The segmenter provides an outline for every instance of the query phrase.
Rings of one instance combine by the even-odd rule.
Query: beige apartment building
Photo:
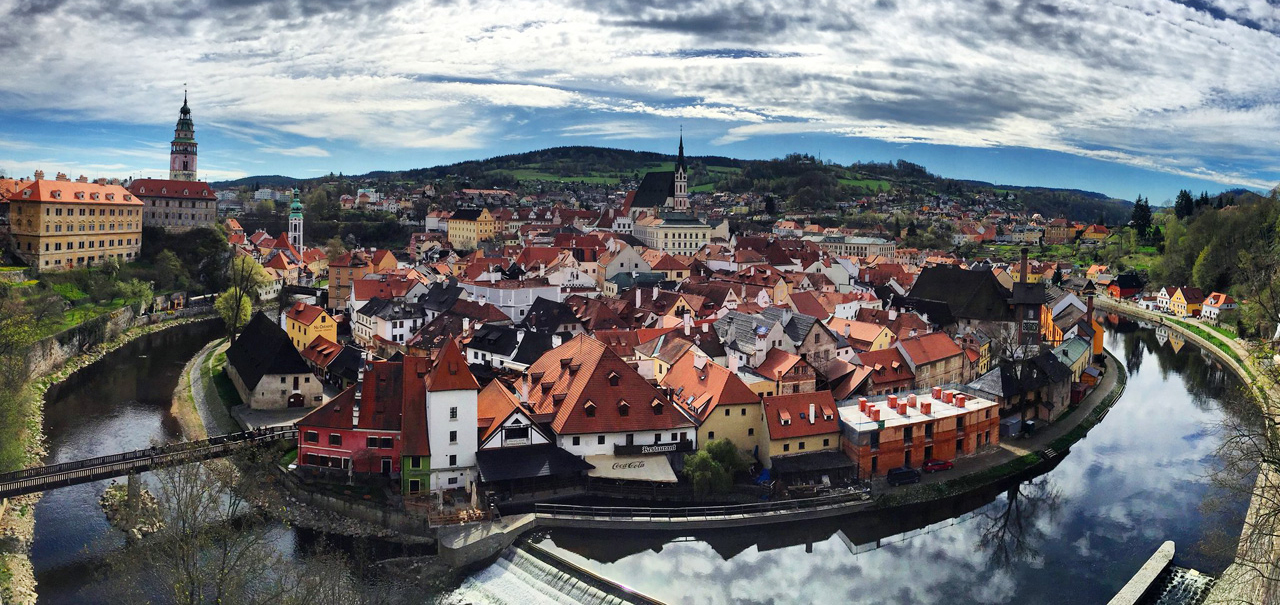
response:
[[[43,179],[43,173],[36,172],[36,180],[27,183],[10,197],[10,214],[11,228],[17,247],[16,251],[31,267],[41,271],[52,271],[94,265],[113,257],[123,262],[133,261],[140,251],[143,202],[120,185],[91,183],[84,176],[73,182],[61,173],[52,181]]]

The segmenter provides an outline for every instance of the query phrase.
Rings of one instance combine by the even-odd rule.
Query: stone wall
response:
[[[170,312],[161,312],[137,317],[135,308],[130,306],[103,315],[38,341],[32,345],[26,356],[28,375],[41,376],[56,370],[74,356],[86,352],[89,348],[113,340],[130,329],[172,319],[212,313],[209,307],[188,308]]]

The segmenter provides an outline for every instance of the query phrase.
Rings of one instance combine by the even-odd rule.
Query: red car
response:
[[[928,473],[929,473],[953,469],[954,464],[950,461],[935,459],[926,460],[922,467],[922,471]]]

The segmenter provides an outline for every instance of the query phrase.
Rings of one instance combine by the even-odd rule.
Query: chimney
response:
[[[814,416],[815,416],[815,404],[811,402],[809,405],[809,409],[808,412],[810,425],[815,424],[816,420]]]
[[[903,402],[898,405],[897,410],[899,414],[904,416],[907,415],[907,411],[908,407],[907,403]]]
[[[898,313],[896,309],[889,309],[888,313],[888,317],[889,321],[893,321],[896,320]]]
[[[640,288],[637,287],[635,290],[635,306],[639,308],[642,304],[642,294]]]
[[[947,390],[942,393],[942,401],[949,404],[953,402],[954,396],[955,395],[954,391]]]
[[[844,324],[843,331],[843,336],[847,338],[850,334],[850,328],[851,324],[847,322]]]
[[[88,177],[84,175],[80,175],[76,182],[81,183],[88,183],[89,181]]]
[[[869,411],[871,412],[870,416],[872,421],[878,422],[880,419],[880,408],[873,408]]]
[[[36,170],[34,173],[34,180],[38,181],[44,179],[45,173],[41,170]]]
[[[966,395],[962,394],[956,394],[955,399],[955,403],[956,407],[963,408],[965,407],[966,399]]]
[[[926,401],[921,404],[921,412],[926,415],[931,414],[932,401]]]
[[[70,180],[65,173],[58,172],[56,175],[55,180],[65,182],[70,182]]]
[[[907,404],[911,407],[917,407],[918,403],[917,396],[916,394],[910,394],[907,400]]]
[[[738,369],[738,358],[736,354],[731,351],[727,358],[728,368],[729,372],[733,373],[737,373]]]
[[[942,388],[937,386],[932,388],[931,396],[935,400],[941,400],[942,394]]]
[[[892,394],[888,396],[887,400],[889,408],[896,408],[898,404],[898,396]]]
[[[1028,249],[1024,246],[1021,250],[1021,265],[1020,283],[1027,283],[1028,263]]]
[[[865,398],[859,398],[859,411],[865,414],[868,412],[868,400]]]

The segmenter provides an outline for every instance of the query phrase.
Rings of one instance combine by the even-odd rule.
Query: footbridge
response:
[[[204,440],[176,443],[117,454],[19,470],[0,475],[0,499],[7,498],[107,479],[129,476],[146,471],[224,457],[258,446],[284,440],[297,440],[297,429],[292,427],[276,427],[217,436]]]

